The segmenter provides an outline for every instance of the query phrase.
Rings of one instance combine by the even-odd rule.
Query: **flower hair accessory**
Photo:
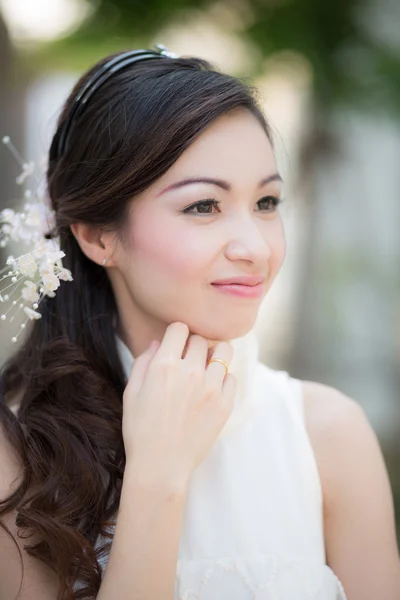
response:
[[[36,190],[26,189],[24,196],[26,201],[22,212],[7,208],[0,212],[0,247],[4,248],[14,242],[19,245],[30,246],[29,251],[15,258],[9,254],[4,268],[0,270],[0,320],[12,322],[17,315],[22,313],[25,317],[17,334],[11,338],[11,342],[17,342],[20,332],[25,328],[28,321],[42,318],[38,307],[45,296],[54,297],[61,281],[72,281],[72,273],[62,266],[62,259],[66,254],[60,250],[58,238],[49,238],[55,227],[55,214],[49,205],[35,167],[34,163],[25,163],[7,135],[3,140],[3,144],[10,150],[22,168],[22,172],[16,179],[17,184],[22,185],[28,177],[36,176]],[[5,308],[1,310],[3,303]]]
[[[21,186],[27,178],[35,176],[38,184],[34,193],[30,188],[25,191],[25,203],[23,211],[19,212],[6,208],[0,212],[0,248],[4,248],[11,242],[22,243],[31,247],[29,251],[16,258],[12,255],[8,256],[5,267],[0,270],[0,320],[12,322],[17,314],[25,313],[25,320],[20,326],[20,330],[25,329],[27,321],[41,319],[40,304],[45,296],[54,297],[61,281],[73,281],[71,272],[62,266],[62,259],[66,254],[60,250],[59,239],[51,235],[56,226],[56,218],[41,183],[42,178],[38,177],[34,163],[26,163],[11,142],[7,135],[3,141],[23,169],[16,181]],[[61,125],[55,136],[57,142],[50,147],[50,160],[59,160],[65,152],[74,122],[86,107],[90,99],[101,85],[118,72],[138,62],[161,57],[166,58],[179,58],[161,44],[157,44],[155,50],[133,50],[121,53],[111,58],[96,71],[75,97],[70,113]],[[11,338],[11,342],[17,342],[19,333]],[[1,310],[3,302],[9,304],[7,309]]]

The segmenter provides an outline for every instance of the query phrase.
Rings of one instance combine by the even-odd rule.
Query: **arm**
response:
[[[172,482],[164,484],[160,478],[141,477],[139,470],[127,464],[122,487],[119,512],[108,565],[96,600],[152,600],[156,599],[173,600],[178,549],[186,486]],[[17,600],[56,600],[59,584],[56,574],[41,561],[29,556],[23,548],[27,541],[16,536],[18,528],[15,523],[17,511],[1,517],[3,521],[15,538],[22,555],[24,566],[24,581]],[[22,576],[21,560],[17,548],[9,536],[0,527],[0,598],[12,600],[17,598]],[[5,498],[17,487],[23,466],[17,460],[0,427],[0,499]]]
[[[327,561],[342,582],[349,600],[398,600],[400,596],[400,563],[396,537],[393,500],[386,468],[378,441],[362,409],[357,403],[334,388],[313,382],[303,382],[307,429],[313,446],[320,474],[324,500],[324,527]]]
[[[117,523],[106,570],[97,600],[112,600],[117,597],[121,600],[152,600],[157,599],[172,600],[174,596],[175,579],[182,519],[186,495],[186,485],[166,483],[142,475],[135,467],[127,465],[124,477]]]

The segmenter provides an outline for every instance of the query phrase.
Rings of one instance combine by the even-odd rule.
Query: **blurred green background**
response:
[[[288,370],[295,377],[324,382],[341,390],[362,404],[381,443],[393,488],[399,532],[400,528],[400,197],[400,3],[396,0],[321,2],[317,0],[145,0],[0,0],[0,135],[9,135],[28,160],[37,160],[47,149],[60,106],[80,72],[100,57],[117,50],[162,43],[179,54],[203,56],[218,67],[255,83],[259,87],[264,108],[275,132],[277,159],[285,180],[284,217],[288,247],[285,265],[264,303],[257,324],[262,360],[273,367]],[[0,157],[0,209],[22,195],[14,181],[20,169],[2,147]],[[2,325],[0,361],[12,350],[11,333]],[[2,265],[10,252],[3,251]]]

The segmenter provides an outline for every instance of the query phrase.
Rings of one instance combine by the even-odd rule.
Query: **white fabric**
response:
[[[346,600],[345,592],[339,580],[325,562],[322,509],[322,495],[319,476],[313,451],[305,428],[300,381],[289,376],[286,372],[273,370],[258,361],[257,339],[253,331],[246,336],[232,341],[235,352],[229,369],[237,377],[238,385],[234,411],[209,454],[192,475],[185,507],[179,550],[174,600]],[[134,360],[126,345],[117,337],[118,349],[128,378]]]

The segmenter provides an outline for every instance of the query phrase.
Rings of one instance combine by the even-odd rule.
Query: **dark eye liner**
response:
[[[201,205],[214,206],[219,206],[220,202],[215,199],[207,199],[195,203],[187,207],[181,211],[184,214],[214,214],[212,213],[201,213],[191,212],[194,208]],[[258,203],[266,200],[270,200],[275,208],[282,203],[282,199],[274,196],[265,196],[258,201]],[[271,212],[267,210],[266,211],[260,210],[260,212]]]

